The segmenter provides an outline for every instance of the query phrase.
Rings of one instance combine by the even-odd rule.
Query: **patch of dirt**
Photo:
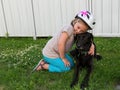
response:
[[[0,90],[4,90],[6,88],[4,86],[0,86]]]
[[[115,90],[120,90],[120,85],[116,85]]]

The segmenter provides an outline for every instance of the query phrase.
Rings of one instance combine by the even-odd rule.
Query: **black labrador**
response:
[[[87,72],[80,86],[81,89],[84,90],[87,86],[88,88],[88,84],[90,76],[90,75],[93,69],[93,58],[97,58],[95,59],[99,60],[103,57],[98,54],[96,54],[96,47],[93,41],[93,35],[91,33],[87,32],[85,33],[80,34],[76,36],[75,37],[75,41],[76,39],[75,43],[76,45],[74,50],[70,51],[70,53],[72,56],[76,61],[75,68],[74,72],[73,79],[70,86],[71,88],[76,84],[78,83],[79,73],[82,69],[82,68],[86,68]],[[90,48],[92,43],[93,43],[95,47],[95,51],[93,52],[95,52],[94,56],[88,54],[88,52]]]

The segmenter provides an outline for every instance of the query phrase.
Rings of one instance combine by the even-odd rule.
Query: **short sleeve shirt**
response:
[[[67,33],[69,37],[66,43],[65,50],[66,53],[69,51],[73,44],[74,39],[74,35],[73,34],[74,30],[72,25],[68,25],[66,26],[65,26],[55,35],[49,40],[43,49],[42,54],[43,52],[43,55],[48,57],[51,58],[56,58],[61,56],[59,56],[58,47],[58,43],[60,36],[62,33],[63,32],[67,32]]]

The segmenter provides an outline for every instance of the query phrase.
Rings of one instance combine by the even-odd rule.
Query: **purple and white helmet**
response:
[[[85,11],[80,11],[75,17],[75,18],[79,18],[83,20],[90,28],[92,30],[94,28],[95,24],[95,18],[94,20],[93,14],[88,11],[84,10]]]

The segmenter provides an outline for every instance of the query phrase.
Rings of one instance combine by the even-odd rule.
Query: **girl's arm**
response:
[[[69,66],[70,65],[69,61],[65,58],[65,49],[67,40],[69,37],[67,33],[68,32],[62,32],[62,33],[58,42],[58,49],[60,57],[66,66]]]
[[[95,49],[94,51],[95,47],[93,43],[92,44],[88,53],[88,54],[93,55],[94,55],[95,51],[94,53]]]

